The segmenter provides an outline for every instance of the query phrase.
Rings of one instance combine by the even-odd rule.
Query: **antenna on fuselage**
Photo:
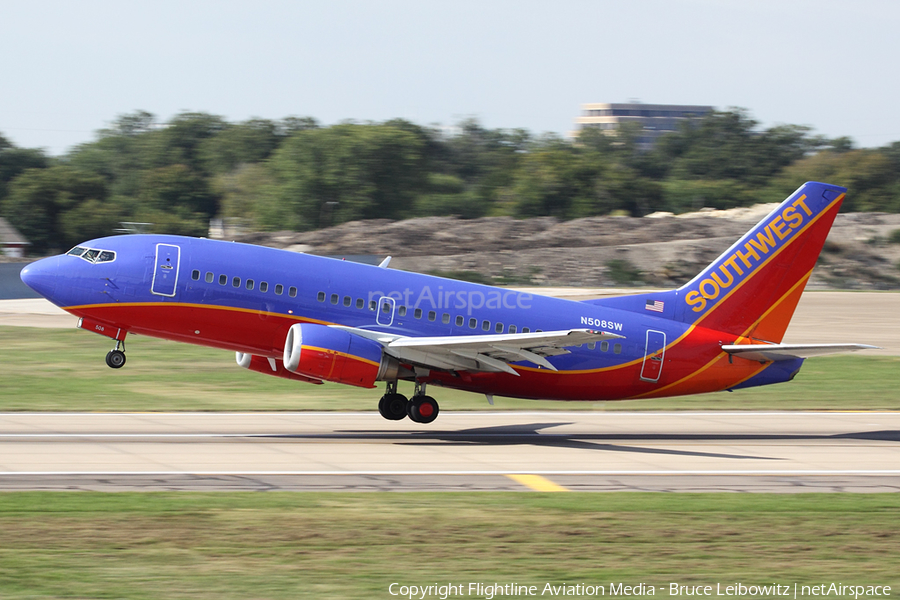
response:
[[[378,266],[381,268],[388,268],[388,266],[390,262],[392,257],[391,256],[387,256]]]
[[[148,233],[151,226],[155,225],[152,223],[129,222],[120,222],[121,227],[113,230],[115,233],[136,234]]]

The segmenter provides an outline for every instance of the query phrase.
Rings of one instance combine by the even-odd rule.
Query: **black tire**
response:
[[[407,407],[409,403],[406,397],[401,394],[386,394],[379,403],[379,410],[384,417],[390,420],[398,421],[407,417]],[[382,413],[382,401],[384,404],[384,410]]]
[[[437,401],[429,396],[423,395],[412,398],[409,403],[407,410],[408,415],[414,422],[426,424],[434,421],[437,417],[439,413],[439,407]]]
[[[387,407],[388,395],[383,395],[378,403],[378,410],[381,416],[388,420],[394,420]]]
[[[126,357],[123,351],[117,350],[111,350],[106,356],[106,364],[110,367],[116,369],[120,368],[124,365],[126,361]]]

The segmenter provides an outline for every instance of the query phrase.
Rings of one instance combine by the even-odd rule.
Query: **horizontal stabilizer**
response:
[[[871,349],[878,349],[878,347],[864,344],[747,344],[743,345],[722,345],[722,350],[732,355],[751,360],[763,362],[789,360],[809,357]]]

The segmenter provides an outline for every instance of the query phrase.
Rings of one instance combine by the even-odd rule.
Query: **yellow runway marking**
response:
[[[566,492],[570,490],[553,482],[546,478],[538,475],[528,474],[506,474],[507,477],[535,491],[548,492]]]

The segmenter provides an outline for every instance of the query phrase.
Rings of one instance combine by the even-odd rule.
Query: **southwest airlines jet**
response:
[[[746,388],[792,380],[806,357],[873,347],[858,344],[792,345],[780,343],[846,193],[844,188],[810,181],[800,188],[691,281],[675,290],[584,301],[574,301],[388,269],[389,257],[378,267],[245,244],[165,235],[124,235],[91,240],[61,255],[40,260],[22,269],[21,280],[41,295],[79,318],[78,326],[116,340],[105,361],[114,369],[125,365],[124,341],[128,332],[235,351],[238,365],[260,373],[316,384],[328,381],[370,388],[383,380],[387,388],[378,405],[383,418],[428,423],[438,417],[438,402],[425,391],[430,384],[492,395],[559,400],[614,400],[671,396]],[[399,379],[415,382],[411,399],[397,392]]]

